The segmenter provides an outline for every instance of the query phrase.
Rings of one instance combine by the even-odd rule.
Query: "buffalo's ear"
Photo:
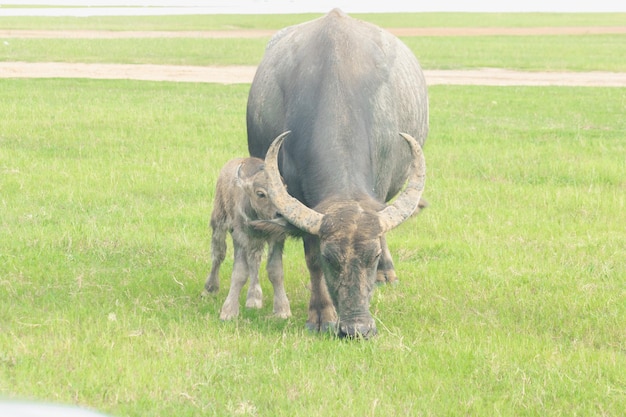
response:
[[[248,222],[248,226],[256,232],[269,236],[281,236],[285,237],[289,236],[294,237],[300,237],[304,235],[302,231],[291,224],[287,220],[282,217],[278,217],[270,220],[254,220]]]

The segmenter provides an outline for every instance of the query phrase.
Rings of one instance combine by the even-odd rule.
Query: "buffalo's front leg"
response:
[[[303,239],[304,241],[306,262],[310,273],[311,287],[311,296],[309,306],[308,317],[306,325],[307,329],[311,331],[320,331],[324,332],[334,329],[338,320],[334,307],[326,286],[319,258],[320,254],[318,237],[308,236]]]

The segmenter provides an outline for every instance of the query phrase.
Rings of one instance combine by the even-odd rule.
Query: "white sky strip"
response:
[[[210,0],[206,1],[190,0],[129,0],[123,2],[119,0],[10,0],[4,1],[0,0],[0,16],[86,16],[123,15],[179,15],[202,14],[264,14],[325,13],[337,6],[348,13],[385,12],[561,12],[626,12],[626,1],[606,0],[585,1],[575,0],[518,0],[514,1],[476,0],[428,0],[389,0],[385,1],[375,0],[318,0],[314,2],[306,0]],[[48,7],[35,7],[21,8],[14,6],[39,5]],[[56,8],[48,6],[74,6],[72,7]]]

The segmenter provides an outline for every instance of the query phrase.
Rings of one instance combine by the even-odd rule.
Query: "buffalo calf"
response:
[[[206,281],[203,295],[219,291],[219,269],[225,258],[227,248],[226,243],[227,232],[231,233],[234,249],[234,262],[229,293],[221,309],[220,318],[225,321],[236,317],[239,312],[239,295],[249,276],[250,282],[247,294],[246,308],[260,308],[262,304],[262,291],[259,282],[259,269],[265,245],[268,245],[267,273],[274,290],[274,298],[273,311],[276,316],[283,318],[291,316],[290,306],[284,289],[282,255],[286,235],[280,231],[272,232],[259,231],[251,227],[250,222],[276,218],[278,214],[266,191],[267,180],[263,160],[256,158],[239,158],[229,161],[222,169],[217,181],[213,209],[210,222],[212,230],[211,251],[212,265],[210,273]]]

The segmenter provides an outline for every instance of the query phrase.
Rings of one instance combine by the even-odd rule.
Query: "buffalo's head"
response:
[[[413,157],[406,188],[392,204],[385,205],[368,196],[347,200],[337,196],[333,196],[311,209],[290,195],[282,183],[278,167],[278,152],[283,141],[289,132],[285,132],[274,140],[267,153],[265,163],[268,182],[267,188],[269,195],[281,214],[287,221],[308,234],[316,236],[319,244],[316,248],[328,290],[339,318],[338,331],[340,335],[369,337],[376,334],[376,326],[369,310],[371,296],[375,286],[378,262],[382,252],[381,237],[388,231],[396,227],[412,215],[418,205],[425,184],[425,162],[421,147],[414,138],[406,134],[401,134],[410,147]]]

